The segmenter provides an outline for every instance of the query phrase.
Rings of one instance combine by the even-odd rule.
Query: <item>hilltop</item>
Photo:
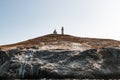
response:
[[[91,38],[77,37],[70,35],[55,34],[49,34],[47,35],[46,35],[32,39],[30,39],[26,41],[21,42],[13,44],[0,46],[0,48],[5,49],[11,49],[19,47],[24,48],[35,47],[35,46],[39,48],[40,47],[47,45],[54,45],[52,46],[56,45],[59,45],[61,41],[62,42],[65,42],[63,43],[68,42],[82,44],[84,44],[90,46],[92,48],[96,48],[111,47],[120,47],[120,41],[108,39],[103,39]]]

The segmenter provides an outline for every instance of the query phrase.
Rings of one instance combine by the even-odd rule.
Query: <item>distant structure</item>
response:
[[[64,35],[64,27],[62,27],[61,30],[61,34]]]
[[[61,34],[64,35],[64,27],[62,27],[61,30]],[[56,28],[53,32],[53,34],[57,34]]]
[[[56,28],[53,32],[53,34],[57,34]]]

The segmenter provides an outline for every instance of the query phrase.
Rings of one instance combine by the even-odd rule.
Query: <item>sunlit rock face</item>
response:
[[[77,50],[56,49],[40,50],[42,49],[25,49],[27,50],[14,49],[6,51],[0,51],[0,61],[0,77],[3,78],[120,78],[120,49],[110,48],[103,48],[99,49],[88,49],[83,51]]]

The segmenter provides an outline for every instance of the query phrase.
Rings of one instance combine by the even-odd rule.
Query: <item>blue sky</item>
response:
[[[120,34],[119,30],[120,26],[120,0],[0,0],[0,45],[9,44],[18,42],[26,40],[44,35],[52,33],[54,29],[57,29],[58,33],[60,33],[61,26],[64,26],[65,30],[65,33],[68,34],[77,36],[82,37],[87,37],[104,38],[108,38],[113,39],[120,40]]]

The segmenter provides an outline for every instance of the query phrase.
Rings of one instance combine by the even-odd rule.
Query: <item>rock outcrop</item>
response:
[[[83,51],[82,52],[78,50],[67,50],[59,49],[45,50],[33,49],[29,49],[25,51],[16,50],[12,50],[8,51],[9,56],[7,56],[4,57],[5,62],[1,63],[0,70],[0,77],[5,78],[120,78],[120,49],[110,48],[103,48],[98,50],[96,49],[91,49]],[[4,52],[2,51],[0,53],[1,54]],[[8,62],[8,57],[9,57],[9,61]]]

